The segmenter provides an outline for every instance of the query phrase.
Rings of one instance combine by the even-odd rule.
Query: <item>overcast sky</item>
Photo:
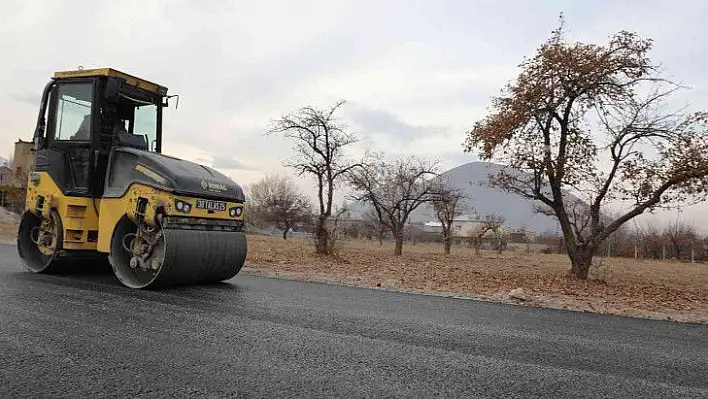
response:
[[[571,39],[604,42],[609,35],[624,28],[655,40],[653,59],[662,63],[674,78],[692,87],[683,99],[695,107],[708,108],[708,3],[699,1],[411,1],[378,0],[374,1],[263,1],[178,1],[122,0],[118,2],[63,1],[23,2],[0,0],[0,110],[0,156],[9,156],[16,138],[30,139],[41,89],[55,70],[109,66],[161,83],[180,96],[179,108],[169,110],[165,115],[164,152],[214,166],[242,184],[252,183],[269,171],[292,173],[281,166],[289,155],[291,143],[262,135],[270,119],[306,104],[323,107],[340,98],[350,101],[341,115],[365,139],[357,150],[369,147],[385,151],[392,156],[411,153],[438,157],[446,169],[477,159],[461,150],[466,128],[483,116],[489,100],[513,76],[522,57],[531,55],[556,25],[559,12],[564,11]],[[311,189],[311,180],[300,181],[301,188]]]

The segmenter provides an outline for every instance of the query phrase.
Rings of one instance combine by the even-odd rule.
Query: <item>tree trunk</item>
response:
[[[282,237],[285,241],[287,238],[287,234],[289,229],[284,229],[283,232]]]
[[[403,232],[401,231],[397,231],[399,232],[395,232],[395,246],[394,255],[398,256],[402,255],[403,239]]]
[[[326,229],[326,218],[323,216],[319,216],[318,219],[315,236],[316,240],[316,254],[328,254],[328,233]]]
[[[682,259],[681,258],[680,253],[681,255],[681,247],[679,243],[674,242],[673,244],[674,250],[674,258],[678,260]]]
[[[450,236],[449,235],[444,238],[444,250],[445,254],[449,255],[451,251],[451,243],[452,241]]]
[[[582,280],[588,279],[587,278],[594,254],[594,250],[591,248],[584,248],[580,246],[573,248],[568,252],[571,262],[571,267],[569,274],[573,277]]]

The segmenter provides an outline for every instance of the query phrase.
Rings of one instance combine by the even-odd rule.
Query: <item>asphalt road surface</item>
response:
[[[13,246],[0,245],[0,397],[133,397],[137,396],[260,397],[545,397],[708,397],[708,327],[494,304],[465,300],[331,286],[242,275],[222,284],[157,291],[134,291],[120,286],[108,270],[76,270],[65,276],[34,275],[23,270]]]

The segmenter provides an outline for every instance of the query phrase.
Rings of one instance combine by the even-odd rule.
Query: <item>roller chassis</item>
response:
[[[154,219],[145,219],[144,214],[136,211],[124,214],[115,226],[107,259],[117,279],[124,285],[131,288],[145,289],[187,284],[205,284],[221,282],[237,275],[243,266],[247,252],[247,243],[241,222],[215,219],[207,220],[199,218],[167,215],[162,211],[156,213]],[[47,211],[40,210],[28,211],[23,215],[18,234],[18,250],[26,268],[35,273],[50,274],[61,273],[63,267],[76,261],[86,259],[86,255],[101,254],[95,251],[68,250],[62,247],[63,227],[59,213],[55,208]]]

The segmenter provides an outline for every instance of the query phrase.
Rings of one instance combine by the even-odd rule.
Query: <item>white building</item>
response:
[[[453,236],[462,238],[476,235],[475,232],[483,228],[486,222],[475,215],[460,215],[453,219],[451,231]],[[424,224],[424,229],[429,232],[442,232],[442,224],[437,221],[429,221]],[[506,232],[508,229],[502,225],[499,230],[502,233]],[[484,236],[492,236],[495,234],[491,231],[487,231]]]

